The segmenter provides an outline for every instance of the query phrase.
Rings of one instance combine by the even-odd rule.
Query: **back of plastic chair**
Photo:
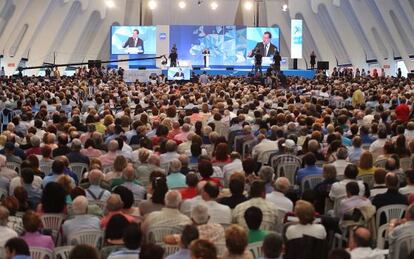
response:
[[[14,170],[18,173],[20,174],[20,169],[21,165],[19,163],[13,162],[6,162],[6,167],[10,169]]]
[[[380,159],[382,160],[378,160],[374,162],[374,167],[385,168],[385,167],[387,160],[388,159]]]
[[[102,170],[104,174],[108,173],[114,170],[113,166],[111,165],[106,165],[108,166],[104,166]]]
[[[51,163],[49,164],[44,164],[40,165],[40,171],[44,173],[46,175],[51,174],[52,172],[52,165]]]
[[[217,254],[219,258],[222,258],[227,250],[227,248],[225,242],[219,242],[215,243],[215,245],[217,249]]]
[[[255,259],[258,259],[262,257],[262,250],[263,242],[256,242],[248,245],[247,250],[249,250],[252,254]]]
[[[301,168],[299,167],[301,166],[296,163],[287,163],[287,162],[277,166],[276,175],[278,177],[284,176],[284,177],[288,178],[291,183],[295,183],[295,178],[297,171]]]
[[[387,237],[388,233],[389,224],[388,223],[380,226],[377,231],[377,248],[380,249],[384,249],[385,245],[385,238]]]
[[[374,175],[372,174],[367,174],[363,175],[359,176],[358,175],[357,180],[359,180],[365,183],[369,186],[370,189],[372,189],[374,185]]]
[[[69,169],[75,173],[78,177],[79,180],[81,180],[83,176],[83,173],[87,171],[89,166],[87,165],[89,164],[81,163],[73,163],[69,164]]]
[[[164,251],[164,257],[166,257],[177,252],[180,248],[178,245],[163,245]]]
[[[59,246],[61,247],[56,247],[54,250],[54,255],[55,259],[68,259],[71,251],[74,247],[75,246]]]
[[[57,214],[47,213],[42,215],[41,214],[41,219],[43,226],[45,229],[49,229],[52,231],[52,235],[56,244],[58,243],[60,230],[62,224],[66,217],[64,214]]]
[[[376,215],[376,225],[378,230],[379,228],[380,221],[381,219],[381,215],[384,214],[385,216],[385,222],[390,222],[391,219],[401,219],[403,216],[407,207],[407,205],[404,205],[398,204],[396,205],[390,205],[381,207],[377,210]]]
[[[164,227],[150,227],[148,231],[147,237],[147,241],[150,242],[154,242],[154,243],[162,245],[164,236],[172,234],[181,234],[182,230],[182,227],[176,226],[167,227],[163,226]]]
[[[307,189],[312,189],[312,191],[315,187],[317,185],[323,181],[324,180],[323,176],[319,175],[311,175],[304,177],[301,182],[301,190],[302,192]]]
[[[4,198],[8,196],[8,190],[1,188],[0,189],[0,199]]]
[[[412,168],[412,161],[411,157],[405,157],[400,159],[400,167],[404,172]]]
[[[30,247],[30,253],[31,259],[53,259],[53,252],[50,250],[45,248],[37,247]]]
[[[99,249],[100,248],[102,247],[103,239],[103,232],[100,230],[84,230],[86,231],[81,231],[74,234],[68,237],[68,244],[72,245],[85,244],[90,245]]]
[[[395,241],[395,245],[392,250],[393,254],[394,255],[390,254],[390,258],[394,259],[407,258],[408,258],[408,254],[413,250],[414,250],[414,234],[410,233],[411,234],[404,235],[400,237]]]

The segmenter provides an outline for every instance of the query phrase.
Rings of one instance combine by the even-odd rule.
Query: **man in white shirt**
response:
[[[62,226],[62,230],[63,234],[65,240],[70,241],[69,238],[73,235],[81,231],[88,230],[100,230],[100,219],[93,215],[87,214],[88,208],[88,199],[84,196],[79,196],[73,200],[72,207],[73,212],[75,216],[73,219],[66,220]]]
[[[352,209],[359,208],[372,205],[369,199],[365,198],[366,197],[359,196],[359,190],[358,183],[356,182],[350,182],[346,184],[346,186],[347,198],[344,199],[340,201],[339,216],[342,218],[343,215],[347,213],[352,213]]]
[[[228,164],[223,167],[224,185],[226,187],[228,187],[229,182],[230,178],[231,175],[236,172],[244,172],[240,154],[236,152],[232,152],[230,156],[232,161],[232,162]]]
[[[410,169],[412,170],[408,170],[405,172],[407,184],[406,186],[399,189],[399,192],[404,195],[408,195],[413,192],[414,192],[414,170]]]
[[[207,182],[204,187],[201,193],[201,196],[204,202],[203,203],[208,209],[208,213],[210,216],[209,222],[212,223],[226,224],[230,224],[232,217],[231,210],[228,206],[220,204],[216,201],[219,194],[219,187],[215,184],[211,182]]]
[[[356,178],[358,174],[358,169],[356,165],[352,164],[351,164],[346,167],[344,174],[345,177],[346,178],[339,182],[334,183],[331,188],[329,195],[329,197],[333,200],[346,197],[346,184],[353,181],[358,182],[359,188],[359,196],[363,196],[365,192],[365,187],[362,181],[357,181]]]
[[[167,152],[165,153],[160,155],[160,161],[161,165],[164,165],[169,164],[171,161],[179,158],[179,155],[176,150],[177,150],[177,146],[176,142],[172,140],[168,140],[165,147]],[[164,166],[160,166],[162,167]]]
[[[275,204],[278,209],[285,212],[285,213],[294,211],[293,210],[293,203],[289,198],[285,197],[286,192],[288,191],[290,187],[290,183],[287,177],[278,177],[274,184],[274,191],[266,195],[266,200],[271,202]]]
[[[337,160],[331,163],[336,169],[337,175],[343,175],[346,167],[350,163],[346,161],[346,160],[348,156],[348,152],[346,148],[344,147],[340,147],[342,148],[339,148],[336,154],[337,156]]]
[[[350,239],[349,247],[351,256],[351,259],[384,259],[386,254],[388,254],[387,250],[371,249],[371,234],[369,230],[363,227],[358,227],[357,229],[352,231]]]
[[[387,140],[387,134],[386,129],[382,128],[381,127],[378,131],[378,139],[373,142],[370,146],[369,151],[372,153],[374,161],[381,155],[384,154],[383,148]]]
[[[171,190],[166,193],[164,201],[166,206],[160,210],[162,211],[156,211],[151,213],[146,216],[143,223],[141,229],[145,235],[151,227],[163,227],[184,226],[192,223],[190,218],[180,212],[178,209],[182,199],[180,192],[175,190]]]
[[[263,154],[267,151],[278,151],[278,145],[276,140],[272,139],[267,139],[264,134],[259,134],[257,138],[259,142],[253,149],[252,152],[253,159],[254,157],[258,163],[266,164],[268,161],[267,162],[268,157],[264,157]]]

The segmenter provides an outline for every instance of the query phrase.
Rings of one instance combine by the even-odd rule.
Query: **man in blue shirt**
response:
[[[52,169],[53,173],[52,174],[47,176],[43,179],[42,185],[43,189],[49,182],[56,182],[59,177],[60,176],[64,174],[65,166],[64,162],[63,162],[60,160],[55,160],[52,165]],[[74,185],[75,183],[75,181],[71,178],[73,182]]]
[[[199,233],[197,227],[193,225],[186,225],[183,230],[180,241],[180,248],[177,252],[166,257],[166,259],[190,259],[191,257],[189,247],[192,241],[198,239],[199,237]]]
[[[303,162],[305,166],[304,168],[298,170],[297,176],[296,179],[296,183],[300,185],[300,184],[302,180],[305,176],[314,175],[322,175],[322,168],[315,165],[316,161],[316,158],[314,154],[310,152],[303,157]]]
[[[19,238],[12,238],[7,241],[5,245],[4,244],[6,254],[5,255],[6,258],[15,259],[31,259],[29,247],[25,241],[23,239]]]
[[[123,233],[123,239],[125,248],[120,249],[120,250],[113,252],[109,255],[108,259],[135,259],[139,258],[140,252],[140,246],[142,237],[142,233],[140,228],[138,224],[136,223],[130,223],[125,229]]]

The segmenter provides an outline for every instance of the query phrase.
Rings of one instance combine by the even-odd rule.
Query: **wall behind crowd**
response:
[[[219,7],[215,10],[210,9],[210,0],[205,0],[199,5],[194,0],[184,0],[188,3],[185,9],[179,9],[177,0],[157,0],[158,6],[154,11],[148,8],[148,0],[143,0],[142,19],[140,19],[140,0],[115,0],[115,7],[109,8],[105,5],[105,0],[56,0],[23,1],[6,0],[0,2],[0,52],[3,56],[1,62],[9,75],[14,71],[22,58],[28,58],[27,66],[41,65],[45,62],[61,63],[87,61],[89,59],[100,59],[105,60],[109,58],[109,33],[111,25],[138,25],[141,20],[143,25],[182,24],[233,25],[255,26],[255,12],[242,7],[245,0],[217,0]],[[304,19],[304,59],[299,60],[298,67],[305,70],[311,50],[315,50],[319,60],[329,61],[332,67],[338,64],[369,68],[367,60],[377,63],[378,67],[391,67],[385,71],[389,74],[395,74],[395,57],[401,58],[409,70],[414,69],[410,56],[414,56],[414,20],[409,18],[414,16],[414,2],[407,0],[388,1],[384,0],[367,0],[363,1],[343,0],[290,0],[287,12],[281,11],[281,0],[265,0],[259,4],[259,26],[277,26],[281,27],[281,56],[289,56],[290,40],[290,18]],[[35,69],[27,73],[38,73]]]

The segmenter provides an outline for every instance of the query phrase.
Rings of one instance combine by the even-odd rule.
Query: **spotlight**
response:
[[[253,8],[253,4],[252,1],[246,1],[244,4],[244,8],[247,10],[251,10]]]
[[[180,9],[184,9],[186,6],[186,2],[184,1],[180,1],[178,4],[178,5]]]
[[[108,8],[114,8],[115,6],[115,4],[113,0],[106,0],[105,3]]]
[[[153,10],[157,8],[157,2],[154,0],[150,0],[148,3],[148,5],[149,9]]]
[[[212,10],[216,10],[218,7],[218,6],[217,2],[213,1],[214,2],[211,2],[210,6]]]
[[[281,8],[282,6],[282,11],[286,12],[288,8],[288,0],[284,0],[284,2],[283,0],[281,4],[282,4]]]

